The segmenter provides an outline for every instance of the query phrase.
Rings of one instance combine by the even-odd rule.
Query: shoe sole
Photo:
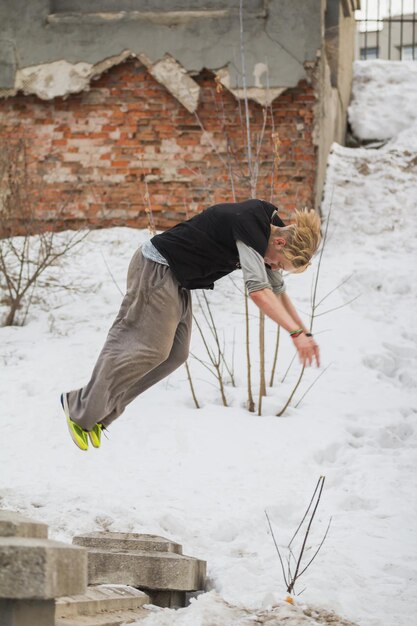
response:
[[[61,403],[64,413],[66,417],[68,429],[72,439],[75,444],[79,449],[83,451],[87,451],[88,449],[88,443],[86,448],[81,446],[76,437],[71,427],[71,421],[69,415],[69,409],[67,401],[67,395],[65,394],[61,394]]]
[[[95,438],[93,433],[89,431],[87,431],[88,436],[91,443],[93,447],[97,449],[100,448],[101,444],[101,440],[97,442],[96,438]]]

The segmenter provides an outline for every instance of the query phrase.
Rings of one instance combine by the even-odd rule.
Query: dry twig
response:
[[[308,562],[304,565],[303,560],[304,553],[306,552],[308,539],[321,498],[325,480],[325,476],[320,476],[315,488],[311,499],[302,519],[287,546],[288,553],[287,558],[287,568],[284,567],[284,560],[280,550],[268,515],[265,510],[265,513],[274,543],[280,562],[287,593],[295,593],[295,585],[299,579],[307,570],[319,553],[327,537],[332,519],[330,519],[323,537],[313,555]],[[307,524],[298,554],[297,558],[292,547],[305,521]],[[293,572],[291,566],[291,561],[295,564],[295,569]]]

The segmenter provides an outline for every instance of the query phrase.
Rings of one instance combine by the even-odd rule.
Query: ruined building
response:
[[[297,207],[320,205],[327,157],[333,140],[343,143],[350,90],[355,31],[354,14],[359,0],[242,0],[242,11],[237,0],[13,0],[2,0],[0,7],[0,140],[4,148],[21,136],[27,148],[27,165],[39,220],[56,229],[86,222],[97,227],[112,224],[146,226],[150,208],[156,228],[165,228],[215,202],[239,200],[255,195],[280,205],[285,216]],[[248,148],[248,119],[250,126],[250,154]]]

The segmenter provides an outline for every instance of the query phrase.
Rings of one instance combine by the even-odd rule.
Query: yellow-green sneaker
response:
[[[83,429],[77,424],[70,419],[68,406],[67,395],[66,393],[62,393],[60,398],[62,407],[64,411],[67,421],[68,428],[72,439],[77,446],[79,448],[84,451],[88,450],[88,439],[87,432]]]
[[[99,423],[95,425],[91,431],[87,431],[88,436],[93,447],[98,448],[100,447],[101,443],[101,436],[103,428],[103,424]]]

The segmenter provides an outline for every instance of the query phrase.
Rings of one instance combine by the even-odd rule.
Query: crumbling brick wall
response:
[[[246,139],[244,103],[216,83],[213,74],[207,71],[193,77],[202,89],[197,115],[188,112],[165,88],[154,79],[137,59],[130,59],[111,69],[91,84],[89,91],[48,101],[21,94],[0,101],[0,141],[4,142],[8,134],[22,134],[27,140],[32,164],[32,181],[39,190],[39,201],[36,209],[40,222],[47,222],[55,230],[87,223],[95,228],[114,225],[147,226],[149,217],[147,210],[150,206],[156,228],[164,229],[217,202],[247,199],[251,195],[245,147]],[[259,174],[256,195],[278,205],[286,216],[296,207],[313,206],[317,159],[317,149],[312,140],[316,98],[313,85],[302,81],[296,88],[288,89],[273,102],[264,119],[263,107],[249,101],[253,154],[263,133],[263,141],[259,151]],[[278,136],[279,142],[279,160],[275,156]]]

